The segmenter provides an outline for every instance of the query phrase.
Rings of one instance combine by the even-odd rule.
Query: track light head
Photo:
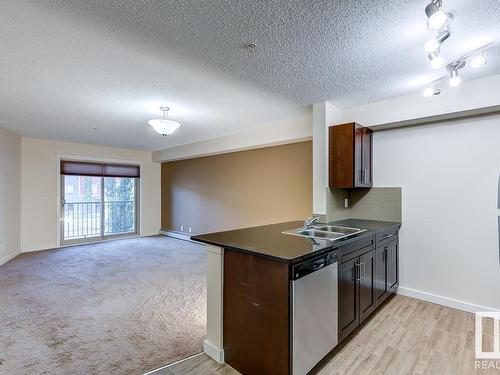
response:
[[[449,81],[449,85],[452,87],[458,87],[461,83],[461,78],[458,74],[458,70],[451,70],[450,73]]]
[[[446,40],[450,37],[450,31],[445,29],[444,29],[435,37],[431,39],[430,39],[425,43],[424,48],[427,53],[431,53],[439,49],[442,44]]]
[[[428,57],[431,63],[432,68],[438,70],[436,69],[440,69],[444,64],[444,59],[440,56],[439,55],[439,50],[429,54]]]
[[[434,0],[426,6],[425,10],[426,16],[427,14],[428,20],[427,25],[429,29],[433,30],[437,30],[443,28],[448,22],[451,15],[446,13],[441,10],[442,2],[441,0]]]
[[[452,87],[456,87],[460,85],[462,81],[460,76],[459,75],[459,70],[465,67],[466,63],[464,60],[459,60],[448,64],[446,68],[449,73],[449,85]]]
[[[441,93],[441,90],[435,85],[431,87],[426,87],[428,88],[424,89],[423,94],[425,97],[437,96],[438,95]]]
[[[481,52],[481,54],[474,57],[472,59],[470,63],[472,68],[477,69],[487,64],[487,60]]]

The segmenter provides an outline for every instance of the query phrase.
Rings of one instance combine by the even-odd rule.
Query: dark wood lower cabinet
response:
[[[375,281],[375,294],[377,305],[380,305],[391,294],[396,291],[399,281],[399,271],[398,267],[399,255],[399,249],[398,240],[396,237],[395,239],[385,242],[375,248],[375,268],[376,272]]]
[[[375,250],[372,250],[362,255],[359,259],[359,306],[360,324],[376,309],[375,286]]]
[[[380,305],[388,296],[388,292],[386,278],[387,273],[386,260],[386,246],[380,246],[375,249],[375,285],[375,296],[377,305]]]
[[[397,239],[390,241],[387,245],[387,277],[386,281],[387,285],[387,288],[390,293],[394,292],[396,290],[399,283],[399,276],[398,272],[399,272],[398,266],[399,250],[398,240]]]
[[[390,295],[396,291],[399,283],[399,271],[398,267],[399,253],[398,238],[396,238],[383,242],[378,247],[369,249],[365,252],[339,265],[339,339],[343,340],[381,305]]]
[[[356,258],[343,263],[338,267],[338,304],[339,338],[342,339],[351,333],[359,324],[359,308],[358,304],[359,296],[358,267],[358,262],[359,258]]]
[[[289,273],[288,264],[278,262],[261,257],[237,251],[226,250],[224,256],[224,274],[223,337],[225,361],[234,368],[245,375],[262,374],[290,374],[289,322]]]

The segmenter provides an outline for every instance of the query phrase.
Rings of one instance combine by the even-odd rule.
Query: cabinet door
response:
[[[353,187],[361,187],[364,185],[363,180],[364,176],[363,165],[363,138],[364,128],[357,124],[355,124],[354,129],[354,151],[353,149],[354,155],[354,183]]]
[[[388,296],[387,283],[387,272],[386,255],[387,245],[376,247],[375,252],[375,294],[376,302],[377,306],[381,304]]]
[[[358,265],[359,257],[341,264],[339,267],[338,291],[339,297],[339,315],[338,319],[339,323],[339,339],[341,340],[351,333],[359,324],[359,308],[358,303],[359,293],[358,288],[359,284],[358,277]]]
[[[375,288],[375,249],[369,252],[360,256],[359,265],[359,273],[360,271],[359,280],[359,306],[360,324],[373,312],[376,307]]]
[[[362,139],[362,155],[363,185],[368,186],[372,186],[372,156],[373,138],[372,140],[373,135],[372,130],[367,128],[363,128]]]
[[[399,282],[398,273],[398,256],[399,258],[398,239],[391,241],[387,244],[387,288],[389,292],[394,292],[397,288]]]
[[[356,177],[353,174],[355,167],[354,159],[353,156],[355,152],[354,129],[354,124],[353,123],[338,125],[329,127],[329,188],[352,188]]]
[[[372,187],[372,130],[368,128],[362,127],[356,123],[355,132],[355,148],[354,152],[355,168],[355,187]]]

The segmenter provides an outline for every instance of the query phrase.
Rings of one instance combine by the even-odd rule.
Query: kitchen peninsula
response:
[[[307,237],[285,233],[303,226],[303,222],[297,221],[195,236],[193,240],[205,243],[209,254],[208,273],[207,338],[204,343],[204,352],[220,363],[226,362],[242,374],[305,374],[370,315],[397,289],[399,277],[398,260],[398,234],[401,223],[383,221],[348,219],[325,224],[315,224],[311,229],[331,228],[362,229],[359,233],[335,240]]]

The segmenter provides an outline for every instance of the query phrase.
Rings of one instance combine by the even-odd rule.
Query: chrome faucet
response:
[[[312,224],[320,219],[320,217],[316,217],[312,216],[308,218],[304,221],[304,229],[308,229]]]

